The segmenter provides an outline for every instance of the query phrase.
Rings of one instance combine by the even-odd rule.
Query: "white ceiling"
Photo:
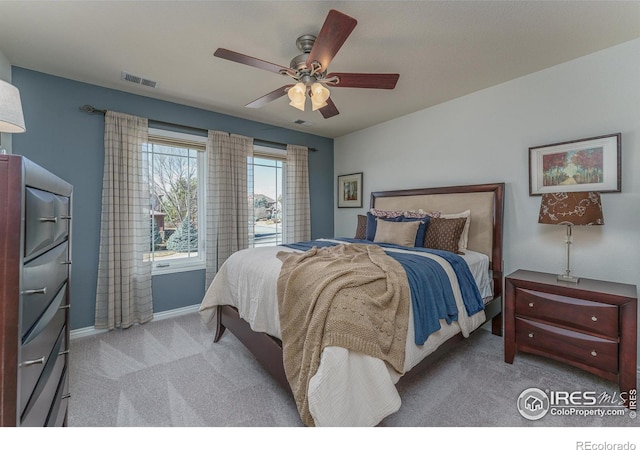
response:
[[[640,37],[640,1],[292,1],[0,1],[0,50],[13,65],[85,82],[333,138],[401,116],[621,43]],[[299,53],[294,42],[302,34],[317,34],[332,7],[357,19],[359,23],[329,66],[329,72],[388,72],[401,74],[395,90],[331,88],[333,100],[341,114],[326,120],[317,112],[301,112],[289,106],[285,96],[259,109],[244,108],[245,104],[287,83],[289,78],[212,56],[218,46],[284,66]],[[120,80],[122,70],[159,82],[155,89]],[[308,127],[293,124],[299,118],[314,123]]]

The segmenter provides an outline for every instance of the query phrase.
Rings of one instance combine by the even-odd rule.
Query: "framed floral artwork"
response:
[[[621,192],[621,133],[613,134],[529,148],[529,195],[531,196],[554,192],[571,192],[582,191],[609,192]]]

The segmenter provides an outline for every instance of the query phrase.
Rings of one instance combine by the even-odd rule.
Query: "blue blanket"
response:
[[[444,319],[448,324],[458,319],[458,311],[450,281],[445,271],[439,263],[430,258],[414,254],[391,251],[384,251],[400,263],[407,274],[411,295],[414,318],[415,340],[416,345],[423,345],[429,335],[441,328],[439,320]],[[405,247],[392,244],[378,243],[373,244],[371,241],[348,238],[337,238],[336,240],[346,243],[354,243],[378,245],[383,248],[408,250],[424,253],[430,253],[441,257],[450,263],[458,279],[463,301],[468,315],[470,316],[484,309],[484,304],[478,288],[466,262],[459,255],[445,251],[416,247]],[[338,243],[320,240],[313,240],[283,245],[290,248],[302,251],[307,251],[314,247],[325,247],[338,245]]]

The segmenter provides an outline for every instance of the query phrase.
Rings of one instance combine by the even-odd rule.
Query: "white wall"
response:
[[[602,194],[605,223],[604,227],[575,227],[572,249],[572,272],[578,276],[640,285],[640,38],[632,41],[364,130],[336,139],[334,145],[334,175],[364,172],[364,209],[335,209],[335,236],[354,236],[357,213],[365,212],[371,191],[494,182],[506,182],[504,253],[506,275],[519,268],[556,273],[562,272],[565,264],[564,228],[537,224],[540,196],[530,197],[528,193],[528,147],[621,132],[622,136],[622,193]]]

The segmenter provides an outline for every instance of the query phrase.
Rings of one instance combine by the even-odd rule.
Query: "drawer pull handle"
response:
[[[63,305],[58,308],[60,310],[66,309],[70,309],[70,305],[68,303],[67,305]]]
[[[43,356],[44,357],[34,360],[24,361],[21,365],[27,367],[25,366],[29,366],[39,364],[44,364],[46,360],[47,359]]]
[[[71,220],[71,216],[69,215],[64,215],[59,217],[61,218],[59,219],[64,220]]]
[[[591,355],[595,357],[597,356],[597,352],[594,350],[592,350],[591,353]]]
[[[39,218],[39,220],[40,222],[44,222],[57,223],[58,219],[58,217],[43,217]]]
[[[65,261],[61,261],[60,264],[65,265],[71,265],[72,263],[72,261],[71,260],[67,260]]]
[[[597,322],[598,318],[596,316],[592,316],[591,320],[595,322]]]
[[[46,287],[39,289],[35,289],[27,290],[23,291],[23,294],[27,295],[40,294],[46,294],[47,289],[46,290]]]
[[[533,306],[534,308],[534,302],[531,302],[527,305],[532,308]]]
[[[529,338],[534,338],[534,333],[530,333],[528,334]]]
[[[59,351],[58,356],[60,356],[64,355],[69,354],[69,350],[65,350],[65,351],[60,352]]]
[[[65,399],[67,399],[71,397],[71,394],[69,393],[64,395],[60,398],[64,400]]]

